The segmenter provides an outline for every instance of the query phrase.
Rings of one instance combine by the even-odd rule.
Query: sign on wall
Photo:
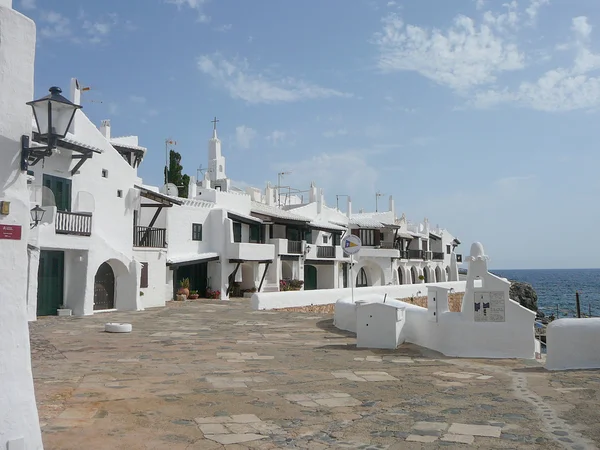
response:
[[[478,292],[474,294],[474,311],[475,313],[474,318],[475,322],[505,322],[505,304],[506,306],[505,293],[502,291],[493,291],[489,292]]]
[[[0,239],[9,240],[21,240],[22,231],[22,227],[19,225],[0,225]]]

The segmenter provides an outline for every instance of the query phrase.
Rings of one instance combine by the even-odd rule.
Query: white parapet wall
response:
[[[386,297],[381,293],[360,293],[352,298],[347,296],[337,301],[335,309],[334,325],[341,329],[357,333],[357,342],[377,343],[374,348],[390,348],[390,342],[410,342],[439,352],[447,356],[493,358],[518,358],[535,359],[536,343],[534,333],[535,313],[523,307],[519,303],[509,299],[509,282],[487,272],[486,256],[480,243],[475,243],[471,249],[469,276],[463,289],[454,288],[457,292],[464,291],[461,312],[450,312],[448,308],[449,287],[442,283],[427,286],[428,307],[424,308],[394,299],[401,296]],[[403,310],[403,324],[384,324],[388,321],[380,319],[380,325],[375,313],[368,317],[369,329],[367,337],[360,336],[362,323],[368,321],[357,319],[358,311],[368,303],[383,303],[385,299],[386,308]],[[382,335],[374,335],[373,328]]]
[[[596,369],[600,369],[600,318],[566,318],[555,320],[549,324],[546,331],[547,354],[545,367],[549,370]]]
[[[336,303],[341,298],[349,297],[353,294],[351,288],[344,288],[342,289],[329,289],[302,291],[263,292],[253,294],[251,301],[252,308],[255,310],[262,310],[332,304]],[[451,282],[424,284],[398,285],[375,286],[371,287],[355,288],[354,293],[356,297],[361,296],[361,298],[372,294],[376,294],[382,296],[387,294],[389,298],[395,299],[422,296],[427,296],[427,286],[438,286],[452,289],[456,292],[464,292],[466,284],[464,281]]]

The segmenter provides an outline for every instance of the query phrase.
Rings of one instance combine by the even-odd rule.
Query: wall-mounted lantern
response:
[[[45,210],[38,205],[35,206],[30,212],[32,221],[31,224],[31,229],[35,228],[42,220],[45,212]]]
[[[59,87],[51,87],[49,90],[50,94],[40,99],[29,102],[26,104],[32,107],[38,130],[40,137],[48,142],[46,147],[29,147],[29,135],[23,135],[21,139],[22,144],[21,167],[21,171],[26,171],[29,165],[28,161],[31,156],[37,159],[33,164],[43,158],[52,154],[52,150],[56,147],[58,139],[65,137],[73,120],[75,112],[82,107],[73,103],[61,95],[62,91]]]

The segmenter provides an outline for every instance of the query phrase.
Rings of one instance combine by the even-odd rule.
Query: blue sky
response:
[[[206,147],[213,116],[217,115],[229,178],[263,188],[267,180],[276,183],[279,170],[293,171],[284,182],[305,190],[312,180],[325,190],[328,204],[335,205],[335,194],[352,194],[354,211],[374,209],[376,191],[395,197],[396,209],[416,221],[426,218],[449,229],[463,241],[462,252],[467,255],[471,242],[482,241],[494,268],[536,268],[599,267],[600,129],[600,3],[596,0],[427,0],[409,1],[341,0],[290,2],[275,0],[106,0],[97,3],[68,0],[14,0],[14,7],[37,21],[36,97],[44,95],[52,84],[67,89],[71,76],[93,89],[84,94],[83,108],[95,123],[111,118],[114,136],[136,134],[149,152],[139,172],[147,184],[161,184],[165,138],[176,138],[186,172],[193,175],[201,163],[206,168]]]

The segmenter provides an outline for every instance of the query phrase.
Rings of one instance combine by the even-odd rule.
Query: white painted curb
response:
[[[105,332],[118,333],[128,333],[132,331],[132,325],[128,323],[106,323],[105,326]]]

